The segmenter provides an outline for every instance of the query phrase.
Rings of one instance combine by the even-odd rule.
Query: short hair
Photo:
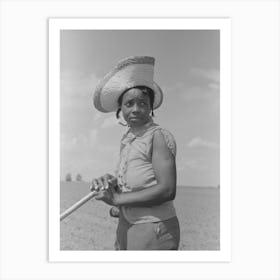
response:
[[[143,94],[149,97],[150,101],[151,109],[153,118],[154,116],[153,108],[154,100],[154,91],[150,88],[146,86],[137,86],[130,88],[124,91],[119,97],[117,101],[118,103],[118,108],[116,112],[116,116],[117,120],[119,118],[119,114],[121,110],[121,106],[123,97],[125,93],[131,89],[137,89],[141,90],[142,94]]]

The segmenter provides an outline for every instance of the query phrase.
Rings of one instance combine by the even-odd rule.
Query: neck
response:
[[[150,117],[145,124],[144,124],[140,126],[131,126],[130,129],[132,132],[138,132],[146,128],[151,124],[153,123],[153,119]]]

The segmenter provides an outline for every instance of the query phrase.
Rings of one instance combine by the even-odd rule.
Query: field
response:
[[[175,205],[181,229],[181,235],[180,250],[219,250],[220,246],[220,194],[219,189],[210,188],[178,187],[175,201]],[[115,231],[117,226],[117,219],[109,216],[109,206],[102,202],[92,199],[61,222],[60,244],[61,250],[114,250]],[[60,192],[61,200],[60,210],[62,212],[89,192],[88,184],[80,182],[62,182]]]

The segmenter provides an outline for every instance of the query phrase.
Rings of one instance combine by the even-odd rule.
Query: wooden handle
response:
[[[84,204],[95,196],[96,196],[98,192],[94,191],[88,194],[80,200],[74,204],[66,210],[60,215],[60,221],[61,221],[79,208]]]

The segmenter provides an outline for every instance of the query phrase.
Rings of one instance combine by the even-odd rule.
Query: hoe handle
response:
[[[60,215],[60,221],[61,221],[73,212],[77,210],[79,208],[84,204],[95,196],[96,196],[98,192],[94,191],[92,191],[70,207],[66,210]]]

